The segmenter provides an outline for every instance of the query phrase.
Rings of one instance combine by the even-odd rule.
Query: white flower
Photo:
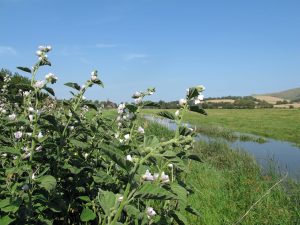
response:
[[[196,88],[198,92],[200,92],[205,91],[205,87],[202,85],[198,85]]]
[[[113,136],[115,136],[115,138],[119,138],[119,133],[117,133]]]
[[[69,126],[69,128],[71,131],[74,130],[74,126]]]
[[[140,98],[137,98],[134,100],[136,104],[138,104],[142,102],[142,97],[138,97]]]
[[[39,132],[38,137],[37,135],[38,139],[44,138],[43,137],[43,136],[42,132]]]
[[[142,176],[142,179],[146,181],[153,181],[154,180],[154,176],[148,171],[150,170],[146,170],[145,174]]]
[[[85,152],[84,157],[86,160],[89,154],[87,153],[86,154]]]
[[[3,157],[7,157],[7,153],[4,153],[0,155]]]
[[[146,213],[148,217],[149,218],[156,215],[156,213],[152,207],[148,207],[147,206]]]
[[[28,110],[30,112],[34,112],[35,111],[33,107],[29,107]]]
[[[142,134],[146,133],[145,132],[144,129],[140,126],[138,128],[138,132]]]
[[[82,100],[86,100],[86,97],[84,96],[82,96]]]
[[[16,114],[14,113],[8,116],[9,120],[15,120],[16,118]]]
[[[129,140],[130,138],[130,134],[125,134],[127,135],[124,135],[125,140]]]
[[[42,146],[38,146],[36,149],[37,152],[40,152],[42,150]]]
[[[44,87],[45,83],[45,81],[36,81],[34,85],[32,85],[36,88],[40,89]]]
[[[148,93],[149,95],[153,95],[155,93],[153,91],[149,91]]]
[[[132,155],[127,155],[126,158],[126,160],[132,162],[133,160],[131,156]]]
[[[118,197],[118,202],[122,202],[124,198],[125,197],[122,196]]]
[[[198,99],[201,101],[205,100],[204,99],[204,95],[203,94],[199,94],[197,98]]]
[[[31,177],[32,180],[35,180],[36,178],[35,173],[33,173]]]
[[[197,105],[201,103],[202,102],[198,99],[197,99],[193,102]]]
[[[162,183],[166,183],[170,182],[169,176],[167,175],[163,172],[162,171],[161,178]]]
[[[119,139],[119,141],[121,144],[125,142],[124,141],[123,139]]]
[[[53,48],[49,45],[47,46],[46,47],[47,51],[51,51],[52,49]]]
[[[30,91],[24,91],[23,94],[23,96],[28,96],[30,93]]]
[[[17,139],[21,139],[23,134],[21,131],[18,131],[14,133],[15,138]]]
[[[172,169],[173,168],[173,164],[171,163],[167,165],[168,167],[168,168]]]
[[[96,81],[97,80],[97,76],[91,76],[91,79],[92,81]]]
[[[123,103],[119,105],[118,108],[118,112],[119,114],[123,113],[123,112],[125,108],[125,103]]]
[[[40,57],[41,55],[42,57],[42,53],[43,54],[41,50],[37,50],[36,53],[36,55]]]
[[[29,115],[29,120],[32,121],[33,121],[33,117],[35,117],[33,115]]]
[[[45,79],[50,82],[53,83],[55,83],[57,80],[58,79],[57,76],[56,77],[53,73],[49,73],[45,75]]]
[[[4,115],[7,111],[5,109],[1,109],[1,111]]]
[[[140,98],[142,96],[141,92],[138,92],[138,91],[134,93],[133,97],[136,98]]]
[[[31,134],[33,133],[29,132],[25,134],[30,137],[33,135]]]
[[[175,113],[175,116],[178,117],[180,113],[178,109]]]
[[[186,99],[180,99],[179,101],[179,105],[182,106],[183,106],[187,103]]]

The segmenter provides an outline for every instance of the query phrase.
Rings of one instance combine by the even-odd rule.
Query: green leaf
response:
[[[185,209],[185,208],[187,205],[188,200],[187,198],[188,194],[186,189],[178,184],[174,183],[173,182],[170,186],[171,190],[178,198],[179,203],[179,207]]]
[[[21,154],[21,150],[19,149],[14,148],[14,147],[3,146],[0,148],[0,152],[3,153],[7,153],[19,155]]]
[[[119,166],[127,171],[130,165],[132,165],[133,164],[129,161],[127,161],[125,155],[116,148],[111,146],[112,145],[103,144],[103,143],[98,146],[102,149],[103,154],[104,153]]]
[[[49,87],[45,86],[43,89],[45,90],[53,96],[55,96],[55,93],[53,89]]]
[[[202,108],[199,106],[190,106],[190,111],[196,112],[204,115],[207,115],[206,111]]]
[[[179,134],[183,136],[193,135],[191,134],[193,134],[193,130],[192,132],[189,128],[182,126],[180,126],[179,129]]]
[[[112,210],[114,206],[116,201],[116,197],[114,193],[109,191],[105,191],[101,192],[101,197],[99,198],[100,200],[100,204],[106,215],[110,215],[111,211],[111,208]]]
[[[132,104],[126,104],[125,106],[129,111],[134,113],[138,108],[138,107]]]
[[[81,213],[80,218],[81,221],[84,222],[91,221],[95,219],[96,218],[96,214],[90,209],[88,208],[84,208]]]
[[[10,218],[7,214],[6,216],[1,217],[0,220],[0,224],[3,225],[8,225],[12,223],[15,219]]]
[[[53,176],[49,175],[44,175],[46,176],[43,176],[37,179],[37,182],[39,182],[39,186],[45,189],[49,192],[55,188],[57,184],[56,180]]]
[[[52,115],[48,114],[44,115],[43,114],[41,118],[45,119],[47,121],[51,124],[55,126],[57,126],[57,124],[56,117]]]
[[[65,169],[69,170],[72,174],[76,174],[76,175],[80,173],[84,168],[83,167],[79,168],[71,165],[67,163],[65,163],[63,167],[63,169]]]
[[[103,82],[98,79],[97,80],[93,82],[93,83],[98,85],[104,88],[104,86]]]
[[[178,199],[175,195],[161,187],[151,183],[148,183],[148,182],[141,186],[141,188],[135,193],[135,197],[139,198],[148,199],[169,200],[174,199]]]
[[[146,147],[155,148],[159,146],[159,141],[157,137],[155,136],[145,136],[144,139],[144,146]]]
[[[160,105],[158,103],[150,101],[145,101],[144,103],[143,101],[143,106],[150,107],[160,107]]]
[[[79,196],[80,197],[77,197],[83,201],[87,202],[91,202],[90,198],[87,196]]]
[[[188,158],[194,160],[194,161],[203,162],[203,160],[201,160],[201,159],[198,155],[192,154],[191,154],[187,156]]]
[[[186,211],[190,213],[199,217],[201,217],[201,213],[197,210],[192,207],[193,206],[188,205],[185,209]]]
[[[82,106],[86,105],[87,106],[90,108],[91,108],[97,111],[98,109],[96,105],[92,103],[82,103]]]
[[[90,145],[84,142],[79,141],[75,139],[71,139],[70,141],[75,147],[79,148],[86,149],[90,147]]]
[[[129,215],[130,217],[137,218],[139,217],[137,216],[141,213],[140,212],[135,206],[131,205],[126,205],[124,208],[124,209],[128,216]]]
[[[80,85],[77,84],[77,83],[67,82],[69,83],[65,83],[64,85],[75,89],[79,91],[80,91],[81,88]]]
[[[172,216],[178,224],[179,225],[188,225],[188,222],[186,218],[181,212],[177,211],[172,211],[171,214]]]
[[[31,69],[30,69],[27,67],[16,67],[19,69],[25,72],[30,73],[32,72]]]
[[[1,209],[9,205],[10,203],[10,199],[8,198],[4,199],[1,199],[0,202],[0,209]]]
[[[115,183],[115,179],[111,176],[105,173],[104,171],[100,170],[100,172],[99,170],[95,176],[93,176],[93,178],[94,182],[98,184],[107,184],[105,185],[113,184]]]
[[[190,100],[193,98],[198,96],[199,94],[198,90],[194,87],[193,88],[189,88],[189,91],[187,95],[187,99]]]
[[[159,116],[173,120],[175,120],[175,117],[171,112],[167,111],[162,111],[158,113]]]
[[[51,62],[50,62],[46,59],[42,59],[44,60],[39,61],[39,66],[45,66],[46,65],[51,66]]]
[[[20,207],[21,201],[20,199],[16,199],[12,200],[12,199],[7,198],[3,200],[1,200],[0,205],[0,207],[1,211],[5,212],[9,212],[16,213],[14,212],[18,211],[19,207]]]

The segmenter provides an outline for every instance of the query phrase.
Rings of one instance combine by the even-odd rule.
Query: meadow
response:
[[[208,116],[199,116],[199,114],[192,112],[188,112],[183,118],[184,121],[196,126],[198,129],[209,132],[212,129],[214,133],[223,128],[228,131],[236,131],[244,133],[248,133],[258,135],[263,137],[292,142],[300,145],[300,109],[207,109]],[[154,109],[148,109],[143,111],[144,114],[156,114],[162,110]],[[177,110],[167,110],[174,113]]]

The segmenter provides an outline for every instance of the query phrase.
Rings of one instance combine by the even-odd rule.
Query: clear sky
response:
[[[35,52],[39,44],[50,44],[54,50],[48,54],[53,64],[51,68],[43,69],[39,75],[40,80],[48,72],[52,72],[60,78],[54,86],[58,97],[69,97],[68,88],[62,84],[69,81],[81,83],[88,79],[93,68],[99,70],[101,79],[105,82],[105,89],[93,88],[87,93],[87,98],[104,100],[108,99],[119,102],[130,100],[131,93],[154,86],[158,89],[152,100],[176,100],[184,96],[186,87],[202,84],[207,87],[206,96],[244,95],[277,91],[300,87],[300,0],[212,0],[208,1],[196,0],[55,0],[48,1],[37,0],[0,0],[0,66],[16,72],[16,66],[32,66],[36,59]]]

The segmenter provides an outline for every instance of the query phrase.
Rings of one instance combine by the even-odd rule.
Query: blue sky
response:
[[[68,97],[68,88],[62,85],[66,82],[71,81],[83,84],[93,69],[99,70],[101,79],[105,82],[105,89],[93,88],[87,93],[87,98],[104,100],[108,99],[119,102],[129,100],[133,92],[156,86],[157,92],[151,100],[176,100],[184,96],[186,88],[200,84],[206,85],[206,96],[245,95],[278,91],[300,86],[300,0],[282,0],[213,0],[209,1],[195,0],[89,0],[84,1],[58,0],[47,1],[37,0],[0,0],[0,66],[15,71],[16,66],[32,66],[36,59],[35,52],[39,44],[50,44],[54,50],[48,54],[53,66],[50,68],[43,68],[39,75],[40,80],[48,72],[54,72],[59,78],[59,82],[53,86],[59,98]]]

